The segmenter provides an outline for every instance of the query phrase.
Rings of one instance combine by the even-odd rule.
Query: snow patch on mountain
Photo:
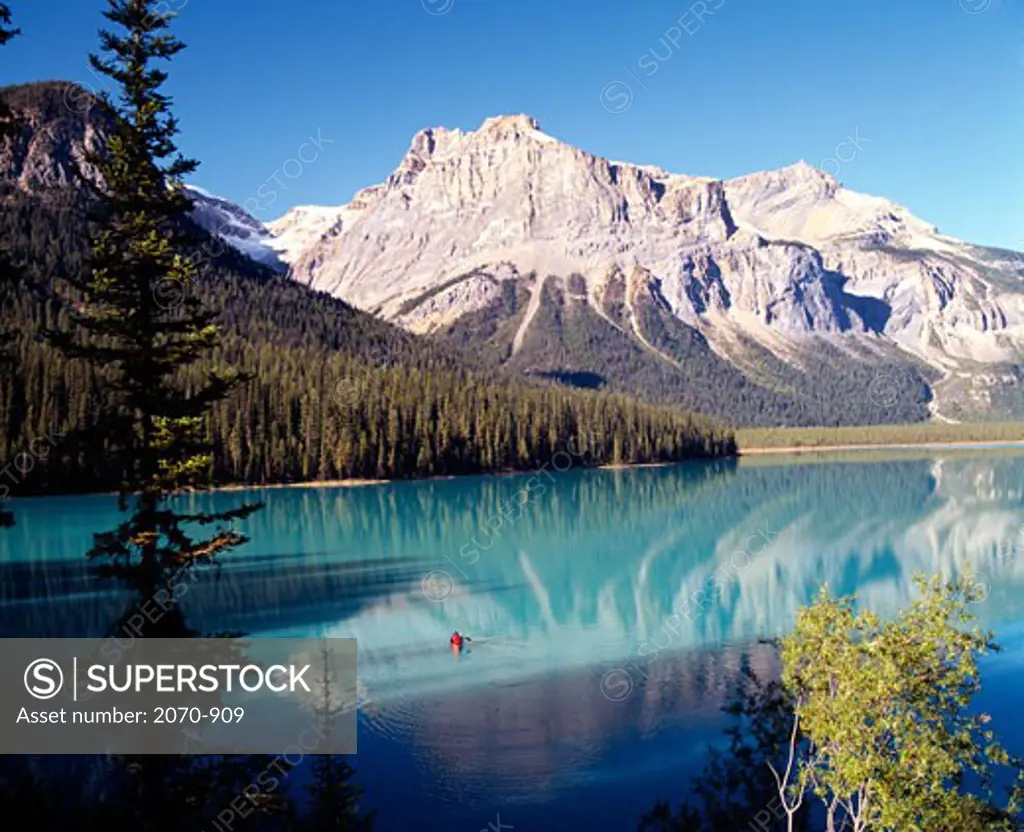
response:
[[[308,205],[293,207],[277,220],[269,222],[265,226],[271,237],[268,243],[282,261],[289,264],[311,247],[348,213],[347,207]]]
[[[200,227],[219,238],[252,260],[283,272],[286,266],[273,247],[274,236],[263,224],[234,203],[195,185],[186,185],[194,204],[191,217]]]

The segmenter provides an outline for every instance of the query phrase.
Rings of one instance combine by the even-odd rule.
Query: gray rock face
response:
[[[827,270],[845,276],[848,293],[871,300],[875,309],[886,314],[882,333],[907,350],[945,369],[966,362],[991,363],[1020,360],[1024,345],[1024,282],[1021,278],[1022,256],[983,249],[944,235],[900,206],[883,199],[847,191],[829,176],[802,163],[779,171],[755,174],[725,183],[729,202],[740,222],[776,238],[788,238],[816,248]]]
[[[520,274],[584,277],[594,298],[610,269],[640,267],[652,274],[675,315],[723,345],[738,331],[777,352],[809,335],[848,335],[886,339],[937,366],[1019,360],[1024,350],[1024,288],[1017,254],[991,252],[945,236],[895,203],[848,191],[831,176],[804,163],[728,181],[668,173],[660,168],[609,161],[551,138],[527,115],[490,118],[476,131],[429,129],[415,135],[408,152],[386,182],[360,192],[327,234],[317,234],[307,249],[293,252],[292,276],[422,332],[479,308],[490,294],[486,281],[436,292],[459,276],[508,263]],[[402,311],[416,295],[430,296],[429,307],[414,314]]]
[[[89,160],[91,155],[102,153],[110,133],[110,123],[104,116],[98,102],[84,89],[65,82],[50,82],[13,87],[3,91],[4,98],[19,120],[19,132],[0,146],[0,183],[23,193],[37,195],[56,190],[84,188],[86,182],[99,183],[99,171]],[[256,261],[280,271],[288,269],[276,250],[276,238],[264,225],[233,203],[193,186],[188,191],[196,204],[191,216],[200,227],[218,236],[237,250]]]
[[[96,180],[96,169],[87,161],[87,155],[101,148],[108,132],[106,123],[98,114],[92,101],[84,90],[61,82],[48,82],[9,88],[2,91],[5,100],[19,121],[19,131],[0,145],[0,181],[25,193],[38,193],[66,187],[82,187],[82,177]]]

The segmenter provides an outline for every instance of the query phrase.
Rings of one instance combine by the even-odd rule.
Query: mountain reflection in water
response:
[[[202,631],[239,630],[258,636],[323,634],[358,638],[360,684],[367,701],[356,764],[382,828],[482,828],[500,805],[504,822],[535,830],[582,824],[628,829],[656,797],[683,797],[687,773],[699,767],[705,743],[717,739],[724,720],[718,710],[735,684],[741,663],[772,673],[773,654],[755,641],[785,632],[824,582],[886,615],[912,599],[914,573],[981,571],[992,591],[975,611],[1008,650],[986,668],[986,705],[1013,746],[1017,719],[999,687],[1019,660],[1024,559],[1007,555],[1024,549],[1024,454],[976,452],[895,459],[869,455],[860,461],[777,458],[659,468],[561,472],[511,520],[506,509],[527,478],[501,476],[348,488],[298,488],[184,497],[193,508],[226,507],[258,495],[268,506],[240,525],[253,541],[189,586],[181,601],[191,626]],[[94,533],[115,525],[114,498],[92,496],[22,500],[14,505],[19,525],[0,536],[0,632],[9,637],[103,635],[125,604],[117,589],[89,577],[83,556]],[[447,649],[448,635],[457,628],[475,640],[457,661]],[[691,594],[711,585],[712,597],[680,618]]]

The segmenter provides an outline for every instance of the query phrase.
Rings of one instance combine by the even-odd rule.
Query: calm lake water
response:
[[[253,540],[189,590],[184,603],[190,625],[205,631],[233,629],[260,636],[325,635],[358,638],[360,686],[364,696],[356,766],[381,829],[457,830],[506,829],[630,829],[657,797],[678,800],[725,724],[719,710],[743,662],[770,669],[770,657],[755,641],[785,632],[823,582],[886,614],[914,597],[914,572],[958,574],[970,565],[991,590],[975,612],[1006,649],[985,663],[983,705],[1013,752],[1024,753],[1024,726],[1016,699],[1024,648],[1024,559],[1008,553],[1024,553],[1024,452],[1004,450],[855,456],[855,461],[787,457],[645,469],[554,473],[514,512],[529,477],[487,477],[349,488],[270,489],[190,497],[185,503],[223,508],[258,497],[267,507],[242,525]],[[93,496],[13,501],[18,526],[0,535],[0,632],[5,636],[102,636],[124,604],[116,589],[88,577],[82,562],[93,532],[110,529],[118,520],[113,497]],[[472,647],[457,660],[446,646],[454,628],[473,636]],[[688,599],[705,585],[711,589],[702,606]]]

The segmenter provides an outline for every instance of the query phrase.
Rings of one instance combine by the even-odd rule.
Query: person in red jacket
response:
[[[455,650],[461,649],[465,642],[471,642],[470,638],[464,636],[457,631],[455,631],[450,638],[450,646]]]

